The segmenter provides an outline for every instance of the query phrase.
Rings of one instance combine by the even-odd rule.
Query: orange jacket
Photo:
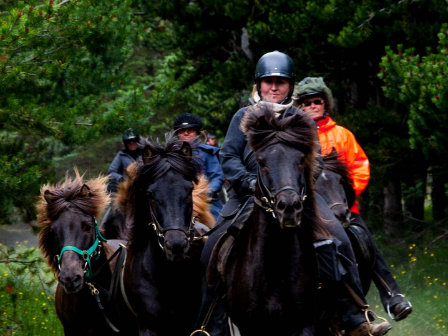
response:
[[[330,153],[334,147],[342,160],[351,168],[356,196],[358,197],[367,186],[370,176],[370,171],[368,158],[363,150],[357,142],[353,134],[348,130],[343,127],[339,126],[328,115],[325,118],[317,121],[318,127],[318,133],[322,154],[326,155]],[[356,200],[351,209],[352,212],[359,213],[358,203]]]

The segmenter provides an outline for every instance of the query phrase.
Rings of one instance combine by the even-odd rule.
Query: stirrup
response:
[[[371,332],[371,326],[372,324],[368,315],[368,313],[371,313],[375,317],[388,323],[388,321],[384,318],[379,316],[372,310],[371,309],[369,305],[365,305],[363,309],[362,310],[364,311],[365,315],[366,321],[368,324],[368,330],[369,336],[373,336]]]
[[[201,328],[194,331],[189,335],[192,336],[197,333],[203,333],[207,335],[208,336],[212,336],[205,330],[205,326],[201,326]]]
[[[402,294],[400,293],[398,294],[392,293],[388,303],[387,306],[387,312],[389,316],[392,320],[396,320],[395,319],[392,315],[391,311],[390,310],[390,301],[393,297],[398,296],[402,297],[407,303],[409,305],[409,309],[412,309],[412,305],[410,301]]]

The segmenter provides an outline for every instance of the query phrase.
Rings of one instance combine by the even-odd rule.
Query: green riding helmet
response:
[[[318,96],[322,97],[325,101],[326,110],[329,112],[333,110],[334,106],[334,102],[331,90],[327,87],[325,83],[321,77],[307,77],[297,84],[293,95],[295,100],[297,100],[298,104],[300,105],[304,99],[314,96]]]
[[[138,134],[131,128],[129,128],[124,131],[122,139],[123,139],[123,143],[125,143],[128,141],[133,140],[137,142],[139,142],[140,138]]]
[[[257,63],[255,71],[255,81],[257,82],[261,79],[265,77],[275,76],[288,78],[294,81],[295,73],[294,63],[291,58],[287,55],[281,52],[277,51],[273,51],[265,54],[261,57]]]

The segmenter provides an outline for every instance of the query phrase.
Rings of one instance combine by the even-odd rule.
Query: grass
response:
[[[373,284],[367,299],[371,307],[379,315],[387,318],[394,327],[388,335],[433,336],[444,336],[448,334],[448,266],[448,247],[426,248],[420,240],[420,246],[417,242],[406,245],[391,245],[381,244],[380,248],[390,265],[391,270],[405,295],[412,303],[414,311],[406,320],[396,323],[389,318],[381,305],[376,289]],[[29,260],[33,262],[27,264],[13,263],[0,263],[0,335],[15,335],[20,336],[43,335],[63,335],[63,331],[54,309],[54,296],[55,282],[53,276],[42,260],[39,251],[33,248],[26,248],[17,243],[14,249],[0,246],[0,260],[11,259]]]
[[[42,259],[39,251],[34,248],[26,248],[18,244],[13,248],[0,245],[0,260],[26,260],[30,263],[4,262],[0,263],[0,335],[15,335],[19,336],[48,335],[63,335],[63,329],[56,315],[54,304],[55,281],[53,276]]]

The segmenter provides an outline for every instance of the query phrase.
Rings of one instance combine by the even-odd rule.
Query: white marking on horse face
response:
[[[325,172],[322,172],[321,176],[326,180],[328,180],[328,178],[326,176]]]

